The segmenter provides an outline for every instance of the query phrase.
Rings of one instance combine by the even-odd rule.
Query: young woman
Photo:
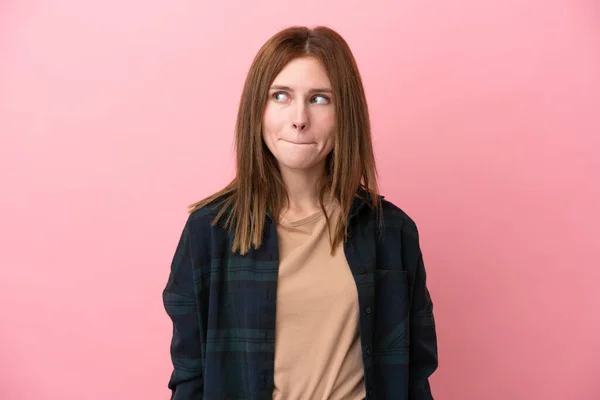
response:
[[[193,205],[174,256],[162,300],[173,324],[171,353],[174,369],[169,382],[173,400],[220,399],[350,400],[368,398],[397,400],[408,399],[432,399],[428,378],[437,367],[437,346],[433,313],[416,225],[407,214],[378,194],[368,111],[360,75],[354,58],[344,38],[328,27],[291,27],[276,34],[263,45],[250,68],[241,97],[236,127],[237,173],[235,179],[221,191]]]

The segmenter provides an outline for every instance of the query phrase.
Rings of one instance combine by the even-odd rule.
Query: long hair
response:
[[[234,232],[232,251],[244,255],[252,248],[256,249],[261,247],[266,218],[270,214],[277,222],[288,197],[276,160],[265,144],[262,136],[263,116],[271,84],[282,69],[291,61],[299,57],[311,57],[321,62],[327,73],[332,86],[335,109],[335,137],[333,151],[327,156],[324,177],[318,188],[320,204],[325,213],[325,200],[336,200],[341,206],[335,229],[330,236],[332,249],[346,237],[348,226],[348,218],[354,198],[359,188],[364,188],[371,197],[369,205],[380,210],[381,206],[378,194],[376,165],[372,147],[370,121],[363,85],[355,59],[346,41],[331,28],[320,26],[310,29],[306,27],[293,26],[276,33],[261,48],[255,57],[247,75],[240,100],[235,130],[236,176],[224,189],[188,207],[191,213],[216,201],[221,206],[212,224],[216,225],[226,216],[225,228]]]

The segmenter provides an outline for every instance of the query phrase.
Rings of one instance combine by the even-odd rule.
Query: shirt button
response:
[[[367,356],[370,356],[371,352],[371,349],[370,348],[366,348],[365,353]]]
[[[360,268],[358,272],[360,273],[358,274],[364,274],[366,272],[365,268]]]
[[[370,307],[366,307],[365,309],[365,313],[367,314],[371,314],[372,311]]]
[[[369,389],[367,392],[367,396],[370,397],[374,396],[373,395],[373,389]]]

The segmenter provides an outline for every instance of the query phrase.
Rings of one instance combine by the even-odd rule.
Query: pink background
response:
[[[160,299],[175,246],[186,216],[186,205],[223,186],[233,174],[232,135],[239,94],[248,66],[261,44],[279,29],[292,24],[326,24],[338,30],[350,43],[362,72],[370,106],[382,188],[385,196],[407,211],[419,224],[438,325],[440,367],[431,381],[437,399],[464,400],[545,399],[600,399],[600,244],[600,117],[600,4],[594,0],[573,0],[337,1],[271,2],[142,1],[8,0],[0,3],[0,304],[0,398],[13,400],[64,399],[166,399],[170,364],[168,349],[171,329]]]

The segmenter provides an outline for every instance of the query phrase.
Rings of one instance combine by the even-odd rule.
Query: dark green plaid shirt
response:
[[[232,238],[223,228],[210,226],[217,212],[208,206],[191,214],[186,223],[173,258],[169,278],[163,293],[164,306],[174,326],[170,350],[174,369],[167,386],[172,390],[172,400],[272,399],[274,380],[274,358],[276,303],[278,271],[278,250],[276,226],[271,216],[267,218],[263,246],[243,256],[231,252]],[[382,198],[384,228],[380,231],[373,210],[357,195],[349,217],[349,235],[344,244],[345,255],[357,286],[360,310],[359,324],[367,398],[398,400],[432,399],[428,378],[437,367],[437,344],[432,302],[426,284],[426,277],[416,224],[402,210]]]

